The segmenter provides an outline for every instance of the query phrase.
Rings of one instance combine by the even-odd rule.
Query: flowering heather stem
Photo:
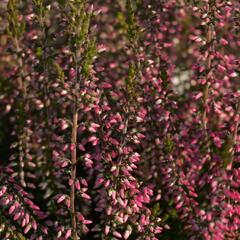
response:
[[[21,51],[20,48],[19,39],[16,37],[15,36],[13,41],[16,49],[17,59],[18,64],[20,71],[19,83],[19,87],[23,94],[23,98],[25,99],[27,94],[27,90],[25,81],[24,80],[25,73],[24,72],[23,65],[23,61],[21,57],[19,57]]]
[[[213,31],[213,24],[210,22],[208,26],[207,33],[207,40],[208,54],[206,61],[206,67],[207,73],[211,70],[212,62],[212,55],[211,57],[212,49]],[[210,84],[207,80],[206,82],[203,91],[203,105],[202,122],[203,128],[206,132],[207,128],[207,110],[208,106],[209,90],[209,86]],[[208,1],[207,8],[207,14],[209,14],[211,10],[211,7],[209,2]]]
[[[240,124],[240,115],[239,117],[240,113],[240,102],[238,102],[237,107],[236,113],[237,119],[234,129],[233,136],[233,144],[234,146],[237,142],[238,129]]]
[[[72,124],[72,134],[71,147],[72,145],[71,152],[71,178],[75,183],[76,173],[77,154],[76,151],[77,136],[78,120],[78,113],[76,105],[74,107],[73,119]],[[75,186],[73,183],[71,186],[70,202],[71,216],[72,227],[73,229],[72,235],[73,239],[76,240],[78,239],[77,230],[76,214],[75,205]]]
[[[13,40],[15,47],[17,56],[17,60],[20,71],[19,82],[19,87],[22,93],[22,103],[19,103],[24,107],[26,103],[27,88],[24,80],[24,76],[26,75],[23,68],[23,61],[21,57],[19,57],[20,55],[20,48],[19,39],[15,36]],[[20,150],[19,157],[19,176],[21,185],[24,187],[26,186],[24,168],[24,164],[25,166],[24,159],[24,154],[23,150],[25,149],[22,149],[24,145],[24,136],[23,132],[20,136],[19,145]],[[23,129],[19,130],[22,131],[22,130]]]
[[[236,122],[234,126],[234,129],[232,137],[232,147],[230,149],[231,153],[230,151],[231,156],[230,165],[231,167],[232,165],[234,154],[234,148],[237,143],[238,129],[239,129],[240,121],[240,102],[238,102],[235,117],[236,115],[237,120],[236,118]]]

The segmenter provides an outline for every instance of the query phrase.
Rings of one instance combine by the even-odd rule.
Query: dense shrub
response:
[[[240,138],[239,134],[240,116],[240,38],[240,4],[238,0],[167,0],[121,0],[117,1],[105,0],[52,0],[2,0],[0,4],[0,97],[1,101],[0,144],[0,239],[105,239],[135,239],[139,240],[170,239],[205,239],[209,240],[240,239]]]

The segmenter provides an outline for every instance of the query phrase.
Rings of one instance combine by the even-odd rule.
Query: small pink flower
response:
[[[64,130],[68,128],[69,126],[67,122],[65,121],[67,120],[62,120],[61,123],[61,130]]]
[[[66,199],[66,195],[62,195],[58,198],[57,203],[60,203]]]
[[[21,214],[21,212],[17,212],[14,216],[13,220],[14,218],[14,221],[16,221],[20,218]]]
[[[70,238],[72,231],[73,230],[69,229],[66,231],[65,238],[66,239]]]
[[[26,219],[24,217],[21,223],[21,226],[24,227],[25,227],[26,223]]]
[[[108,226],[105,226],[105,230],[104,231],[105,235],[108,235],[110,230],[110,226],[106,225]]]
[[[72,185],[74,181],[73,179],[69,179],[68,182],[69,186],[73,186]]]
[[[15,204],[13,204],[9,209],[8,213],[11,215],[14,211],[15,209]]]
[[[32,223],[31,223],[34,230],[37,230],[37,224],[35,220],[33,220]]]
[[[81,151],[85,151],[85,147],[81,144],[79,144],[78,147]]]
[[[125,240],[128,239],[132,232],[132,228],[130,227],[125,231],[124,236],[124,238]]]
[[[118,238],[122,238],[122,236],[119,232],[115,231],[113,232],[113,236],[114,236]]]
[[[6,193],[7,187],[5,186],[3,186],[0,192],[0,197],[1,197]]]
[[[81,196],[85,199],[90,200],[91,198],[88,194],[84,193],[82,193]]]
[[[84,220],[83,223],[87,225],[92,223],[92,221],[90,220]]]
[[[76,180],[75,185],[76,189],[79,190],[80,190],[80,184],[79,180]]]
[[[78,211],[77,216],[79,221],[84,222],[85,219],[83,215],[79,212]]]
[[[226,39],[222,38],[220,39],[220,43],[223,47],[224,46],[228,45],[228,41]]]
[[[24,234],[27,234],[31,228],[32,227],[31,224],[29,224],[25,227],[24,232]]]

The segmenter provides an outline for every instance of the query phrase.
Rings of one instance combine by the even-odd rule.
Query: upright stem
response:
[[[44,85],[44,103],[46,111],[46,120],[48,130],[49,128],[49,121],[50,117],[49,106],[49,98],[48,85],[49,81],[48,74],[48,66],[46,52],[46,38],[47,36],[46,31],[46,27],[44,21],[43,11],[40,12],[39,20],[41,31],[43,35],[42,38],[41,42],[42,54],[43,65]],[[41,2],[40,8],[43,9],[43,2]]]
[[[20,71],[19,83],[19,87],[22,92],[24,100],[25,100],[27,93],[27,89],[26,84],[24,80],[25,73],[24,72],[23,65],[23,61],[21,57],[19,57],[20,51],[19,41],[17,37],[15,37],[13,41],[14,41],[14,43],[16,50],[17,56],[17,60]]]
[[[19,88],[22,94],[22,102],[19,104],[22,104],[21,108],[24,108],[26,101],[27,89],[26,84],[24,80],[25,74],[23,67],[23,61],[21,57],[19,57],[20,53],[20,50],[19,41],[17,37],[16,36],[13,40],[16,50],[17,56],[17,60],[20,71],[19,81]],[[23,147],[25,143],[24,144],[25,141],[24,140],[25,138],[23,134],[20,134],[19,145],[19,172],[20,184],[24,187],[26,187],[25,177],[24,168],[25,165],[24,160],[24,151]],[[25,109],[21,109],[21,112],[25,111],[23,110]],[[19,130],[22,131],[23,131],[23,129]],[[23,126],[20,127],[23,128]]]
[[[213,30],[214,31],[212,22],[208,25],[207,34],[207,40],[208,50],[208,54],[206,62],[206,67],[207,73],[211,70],[212,62],[211,54],[212,52]],[[208,106],[209,90],[209,83],[207,80],[203,90],[203,107],[202,120],[202,124],[205,131],[207,130],[207,110]],[[207,7],[207,12],[209,15],[211,8],[210,10],[210,5],[208,2]]]
[[[234,146],[237,142],[238,129],[240,124],[240,115],[239,117],[240,113],[240,102],[238,102],[237,107],[236,113],[237,119],[236,123],[234,127],[233,138],[233,144]]]
[[[71,185],[70,202],[71,215],[72,229],[73,227],[72,238],[75,240],[79,239],[78,238],[77,229],[76,215],[75,204],[75,184],[74,184],[76,177],[76,169],[77,159],[77,155],[76,150],[77,152],[76,146],[77,142],[77,138],[78,118],[78,112],[76,104],[75,103],[73,117],[72,123],[73,123],[72,127],[71,152],[71,166],[72,164],[71,171],[71,179],[73,180],[73,184]]]
[[[53,165],[51,159],[50,138],[50,131],[51,127],[50,120],[51,117],[50,112],[50,106],[49,89],[48,91],[49,85],[49,72],[48,61],[47,50],[46,46],[47,38],[46,24],[44,20],[45,16],[44,9],[44,2],[43,0],[38,3],[35,7],[38,8],[38,20],[40,28],[42,35],[42,37],[40,41],[42,51],[42,55],[43,77],[44,100],[43,98],[45,113],[45,122],[46,126],[45,133],[45,141],[46,148],[44,152],[44,154],[46,158],[46,169],[43,171],[49,172],[50,179],[52,188],[55,188],[53,168]]]
[[[236,115],[235,115],[237,118],[235,125],[234,124],[234,129],[232,137],[232,145],[230,149],[231,159],[230,166],[232,166],[232,164],[234,156],[234,148],[237,143],[238,130],[240,125],[240,102],[238,102],[236,111]]]

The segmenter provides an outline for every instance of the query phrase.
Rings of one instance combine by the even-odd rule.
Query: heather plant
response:
[[[105,239],[130,239],[134,240],[181,239],[239,239],[240,235],[240,172],[239,165],[240,139],[239,135],[240,117],[240,61],[239,57],[240,7],[239,0],[210,0],[198,1],[174,0],[165,1],[145,0],[96,1],[86,0],[53,1],[41,0],[5,0],[0,2],[0,97],[1,101],[0,156],[0,239]]]

